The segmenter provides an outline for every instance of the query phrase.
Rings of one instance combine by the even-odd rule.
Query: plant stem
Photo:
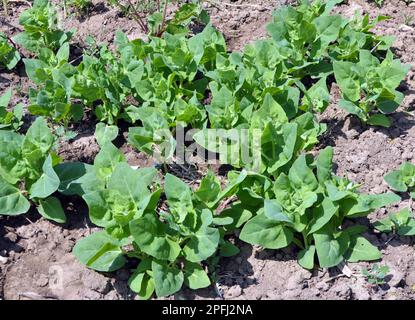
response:
[[[165,6],[164,4],[163,14],[162,23],[159,31],[158,34],[159,37],[163,34],[166,23],[166,19],[167,11],[168,0],[165,0]]]
[[[134,20],[138,23],[143,32],[147,33],[148,32],[148,28],[146,23],[143,20],[139,13],[135,7],[132,3],[131,0],[127,0],[130,6],[133,11],[133,16],[132,16]]]
[[[3,5],[6,18],[7,17],[9,16],[8,11],[8,9],[7,0],[3,0]]]

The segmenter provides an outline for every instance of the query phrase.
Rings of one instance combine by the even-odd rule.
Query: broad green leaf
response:
[[[120,243],[116,240],[108,235],[105,231],[98,231],[78,241],[73,249],[73,253],[78,260],[83,264],[97,271],[108,272],[114,271],[123,267],[126,261],[126,260],[120,247]]]
[[[116,165],[108,183],[108,188],[115,190],[131,199],[136,205],[137,208],[140,202],[140,201],[150,194],[148,187],[143,180],[140,171],[132,169],[126,162],[121,162]]]
[[[303,268],[308,269],[310,270],[314,268],[314,260],[316,249],[314,245],[312,245],[305,249],[302,249],[298,254],[298,262]]]
[[[219,230],[215,228],[208,227],[205,229],[199,231],[190,237],[190,239],[183,248],[183,252],[187,260],[191,262],[199,262],[205,260],[214,254],[218,247],[220,235]]]
[[[23,138],[22,136],[14,132],[10,131],[0,130],[0,175],[3,179],[12,184],[16,184],[23,176],[25,173],[26,167],[23,159],[21,150]]]
[[[288,228],[283,226],[281,222],[270,219],[263,214],[259,214],[246,223],[243,228],[240,234],[240,239],[248,243],[252,244],[256,244],[264,247],[270,249],[278,249],[286,247],[291,243],[293,239],[293,235],[292,231]]]
[[[350,262],[369,261],[377,260],[381,258],[381,252],[367,240],[361,236],[351,237],[349,248],[345,255],[345,259]]]
[[[149,276],[147,272],[139,272],[135,271],[131,276],[128,281],[129,286],[131,290],[135,292],[139,296],[141,300],[145,300],[149,299],[152,295],[155,289],[154,283],[154,279],[153,278]]]
[[[46,219],[54,221],[58,223],[65,223],[66,221],[66,216],[59,200],[55,197],[48,197],[47,199],[39,201],[39,206],[37,209],[40,214]]]
[[[42,155],[46,155],[52,147],[54,142],[54,137],[47,124],[46,120],[42,117],[38,117],[28,130],[25,136],[23,143],[23,148],[22,150],[24,155],[31,154],[34,150],[39,149],[42,153]]]
[[[17,215],[25,213],[30,209],[30,204],[28,200],[23,196],[19,189],[11,185],[7,182],[0,178],[0,215]]]
[[[130,230],[134,240],[142,251],[158,259],[162,260],[175,261],[181,251],[179,244],[169,238],[167,224],[162,223],[154,214],[150,213],[130,222]]]
[[[41,176],[31,187],[29,192],[31,199],[38,198],[42,199],[46,198],[58,190],[60,183],[59,178],[54,170],[52,166],[52,159],[50,154],[46,159],[42,167],[43,172]]]
[[[313,234],[315,242],[316,249],[320,267],[327,268],[336,266],[344,260],[344,255],[348,248],[349,244],[349,236],[344,232],[339,235],[335,238],[331,233],[330,235],[330,229],[326,230],[322,229],[317,232]]]
[[[367,121],[368,124],[376,126],[380,126],[388,128],[390,127],[391,123],[390,119],[386,116],[382,114],[374,114],[369,117]]]
[[[118,135],[118,127],[113,125],[107,125],[103,123],[99,123],[96,125],[95,136],[95,137],[99,145],[102,146],[106,144],[108,142],[112,142]]]
[[[283,209],[279,203],[274,200],[265,199],[264,202],[264,213],[266,217],[275,221],[288,223],[292,223],[292,221],[290,217],[289,217],[285,214]]]
[[[95,158],[94,162],[94,166],[96,169],[99,177],[106,179],[111,175],[118,163],[125,161],[125,157],[122,152],[115,147],[112,143],[107,143],[103,146],[102,146],[100,151]]]
[[[318,184],[317,180],[312,171],[307,164],[305,155],[301,155],[293,164],[289,171],[289,175],[288,175],[291,185],[298,189],[304,188],[308,190],[314,190],[317,188]]]
[[[58,189],[59,192],[65,195],[76,195],[83,196],[84,192],[81,185],[81,178],[85,176],[85,174],[92,171],[93,166],[84,163],[78,162],[67,162],[56,165],[54,169],[60,180],[60,185]]]
[[[317,178],[320,183],[323,183],[331,177],[332,173],[333,148],[331,147],[326,147],[326,148],[319,152],[319,154],[316,159],[317,173]]]
[[[211,284],[210,280],[207,274],[200,265],[196,263],[186,262],[185,265],[183,272],[184,270],[184,284],[190,288],[191,289],[195,290],[207,287]]]
[[[184,276],[181,270],[174,266],[172,267],[162,262],[157,261],[153,260],[152,264],[153,278],[154,278],[155,290],[158,297],[167,296],[175,293],[180,290],[183,284],[184,280]]]
[[[317,206],[313,208],[313,218],[309,224],[309,228],[308,235],[312,234],[325,226],[339,210],[339,206],[328,198],[324,198],[324,200]]]
[[[352,101],[358,101],[360,98],[360,85],[358,75],[353,71],[354,65],[352,62],[340,61],[333,61],[333,68],[336,81],[345,97]]]

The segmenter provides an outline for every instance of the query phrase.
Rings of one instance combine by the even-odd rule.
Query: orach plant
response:
[[[9,40],[4,33],[0,32],[0,68],[5,67],[10,70],[14,68],[20,60],[20,55],[16,48],[10,44]]]
[[[412,163],[406,162],[400,166],[398,170],[392,171],[386,175],[385,175],[384,179],[393,190],[399,192],[410,192],[410,196],[415,199],[415,167]]]
[[[29,199],[36,204],[38,212],[46,218],[60,223],[64,223],[66,218],[58,198],[51,196],[59,188],[60,180],[52,167],[60,160],[51,150],[54,144],[55,140],[44,119],[40,117],[32,124],[25,136],[19,134],[12,131],[0,130],[0,214],[7,215],[17,215],[25,213],[30,209],[30,204]]]

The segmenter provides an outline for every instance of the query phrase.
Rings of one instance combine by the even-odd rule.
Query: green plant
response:
[[[281,173],[272,186],[272,191],[263,200],[263,205],[259,207],[257,215],[245,224],[240,235],[240,239],[246,242],[260,245],[266,248],[277,249],[286,247],[292,243],[298,245],[301,249],[298,255],[298,262],[305,268],[310,269],[314,267],[316,254],[321,267],[334,267],[344,260],[354,262],[365,260],[378,260],[381,256],[380,251],[360,235],[366,228],[358,225],[343,229],[344,220],[365,216],[376,209],[399,201],[400,197],[392,193],[380,195],[368,195],[357,193],[358,186],[345,179],[332,175],[332,148],[326,147],[314,161],[311,157],[303,155],[298,158],[289,169],[287,174]]]
[[[195,18],[206,17],[206,13],[201,8],[198,4],[198,0],[191,3],[182,3],[175,12],[172,18],[168,20],[167,13],[167,9],[169,2],[175,2],[170,0],[147,0],[134,2],[130,0],[123,1],[109,0],[109,3],[118,7],[122,12],[135,20],[143,33],[148,33],[154,36],[160,37],[165,31],[183,32],[187,32],[187,25]]]
[[[362,275],[366,277],[367,280],[370,284],[378,286],[386,283],[385,279],[388,274],[390,270],[388,266],[384,265],[384,266],[378,264],[374,264],[369,271],[368,269],[362,269]]]
[[[413,192],[415,188],[415,167],[412,163],[406,162],[399,167],[398,170],[394,170],[389,173],[385,175],[384,179],[393,190],[399,192],[410,192],[410,196],[415,199],[415,192]]]
[[[54,144],[55,139],[48,127],[46,121],[40,117],[31,125],[25,136],[19,134],[12,131],[0,130],[0,215],[17,215],[25,213],[30,209],[30,204],[29,199],[36,205],[39,213],[44,217],[59,223],[64,223],[66,218],[60,203],[58,199],[52,195],[59,187],[60,181],[53,168],[60,160],[51,150]]]
[[[14,68],[20,60],[20,55],[16,48],[9,43],[9,39],[7,37],[4,33],[0,32],[0,67],[5,67],[10,70]]]
[[[248,173],[244,172],[223,191],[219,182],[211,173],[203,179],[199,188],[195,191],[173,175],[166,174],[163,189],[155,179],[157,172],[154,168],[133,169],[125,161],[124,156],[106,139],[92,167],[85,170],[87,173],[81,177],[77,174],[69,178],[75,164],[63,164],[57,169],[62,177],[66,171],[69,175],[64,180],[69,183],[62,189],[62,193],[82,195],[88,205],[91,222],[105,229],[89,236],[77,243],[73,252],[80,261],[89,267],[101,271],[113,271],[122,267],[126,261],[125,256],[141,260],[129,282],[131,289],[144,299],[148,299],[155,291],[158,296],[170,295],[181,289],[183,284],[193,289],[210,286],[209,278],[202,264],[220,248],[224,254],[228,253],[231,244],[222,239],[219,226],[231,223],[232,219],[214,215],[213,211],[224,199],[230,197]],[[159,201],[164,191],[167,201]],[[104,137],[101,130],[100,138]]]
[[[7,108],[10,102],[12,95],[12,89],[8,89],[0,98],[0,129],[9,128],[13,129],[15,132],[19,129],[22,124],[23,110],[23,105],[19,104],[14,107],[12,111],[8,111]]]
[[[38,55],[46,48],[56,52],[62,45],[70,40],[73,35],[74,31],[61,31],[58,25],[58,17],[56,9],[48,0],[35,0],[32,7],[22,12],[19,18],[19,22],[25,30],[13,37],[13,40],[22,47]]]
[[[384,0],[374,0],[375,3],[379,8],[383,6]]]
[[[381,232],[394,232],[402,236],[415,236],[415,217],[411,214],[410,210],[406,208],[395,213],[389,215],[388,217],[375,222],[374,227]]]
[[[400,83],[405,77],[411,66],[401,64],[400,60],[394,60],[392,54],[389,50],[385,59],[381,62],[367,50],[361,50],[359,54],[359,62],[355,63],[351,62],[339,61],[334,62],[334,73],[337,82],[342,92],[343,99],[339,102],[339,106],[352,114],[356,115],[365,122],[374,125],[389,127],[391,122],[386,115],[393,112],[398,108],[404,97],[404,95],[396,90]],[[371,113],[376,109],[382,113]]]

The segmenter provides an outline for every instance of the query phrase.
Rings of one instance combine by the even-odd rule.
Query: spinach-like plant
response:
[[[49,49],[55,52],[65,43],[69,42],[74,33],[74,30],[68,31],[64,31],[59,28],[58,21],[58,17],[56,9],[49,0],[35,0],[32,7],[22,12],[19,18],[19,23],[24,27],[24,31],[13,37],[13,40],[24,48],[36,54],[40,54],[43,48]]]
[[[23,110],[23,105],[19,104],[14,107],[12,111],[8,111],[7,108],[10,102],[12,95],[12,89],[8,89],[0,98],[0,129],[9,128],[13,129],[15,132],[19,129],[22,124]]]
[[[395,111],[401,103],[404,97],[402,93],[396,90],[400,83],[405,77],[410,67],[409,65],[404,65],[398,60],[393,58],[392,52],[388,51],[385,59],[381,62],[367,50],[361,50],[359,54],[359,62],[335,61],[333,65],[335,78],[342,92],[343,99],[339,101],[339,106],[352,114],[356,115],[363,121],[373,125],[377,125],[386,127],[390,127],[390,120],[386,115]],[[374,113],[374,111],[380,111],[380,113]]]
[[[209,278],[202,264],[217,251],[219,247],[225,247],[221,251],[228,252],[229,244],[221,238],[221,233],[217,226],[224,223],[219,216],[215,216],[213,211],[223,199],[232,195],[246,176],[246,171],[225,189],[221,190],[219,181],[210,174],[202,180],[200,188],[194,192],[184,182],[170,174],[166,175],[163,188],[154,180],[157,172],[154,168],[133,169],[125,161],[124,156],[107,140],[96,158],[93,166],[86,169],[84,176],[75,175],[64,180],[69,182],[62,186],[62,192],[82,195],[88,206],[91,222],[105,229],[89,236],[76,244],[73,253],[80,261],[89,267],[99,271],[113,271],[122,267],[126,261],[126,256],[141,260],[129,282],[130,286],[142,299],[147,299],[155,292],[157,296],[170,295],[181,289],[183,284],[193,289],[210,286]],[[56,169],[64,176],[70,170],[64,166],[75,166],[75,164],[63,164]],[[163,192],[168,202],[159,203]]]
[[[386,283],[385,279],[388,274],[390,270],[388,266],[384,265],[374,264],[369,271],[368,269],[362,269],[362,275],[366,277],[367,280],[370,284],[378,286]]]
[[[66,218],[59,200],[52,195],[59,188],[60,180],[52,167],[60,160],[51,150],[55,141],[54,137],[43,118],[39,117],[30,127],[25,136],[19,134],[12,131],[0,130],[0,214],[5,215],[17,215],[25,213],[30,209],[30,200],[36,205],[39,213],[44,217],[59,223],[64,223]]]
[[[399,235],[404,236],[415,236],[415,218],[412,214],[408,208],[407,208],[395,213],[390,214],[389,216],[374,223],[374,227],[381,232],[387,232],[385,233],[394,232]]]
[[[332,148],[326,147],[314,161],[310,156],[300,155],[286,173],[281,173],[272,185],[272,193],[268,193],[263,199],[263,204],[258,207],[258,213],[244,225],[239,238],[248,243],[261,245],[266,248],[275,249],[284,248],[292,243],[302,248],[297,257],[299,264],[305,268],[313,269],[316,254],[320,267],[333,267],[345,260],[352,262],[364,260],[376,260],[380,258],[380,251],[366,240],[361,234],[365,230],[364,226],[358,225],[347,228],[343,228],[345,220],[366,216],[375,209],[400,201],[400,197],[392,193],[379,195],[372,195],[360,194],[357,190],[358,186],[343,178],[337,177],[332,174]]]
[[[410,192],[410,196],[415,199],[415,165],[409,162],[405,162],[396,170],[394,170],[389,173],[385,175],[384,179],[393,190],[399,192]]]
[[[10,44],[8,39],[4,33],[0,32],[0,67],[5,67],[10,70],[14,68],[20,60],[20,55],[16,48]]]

